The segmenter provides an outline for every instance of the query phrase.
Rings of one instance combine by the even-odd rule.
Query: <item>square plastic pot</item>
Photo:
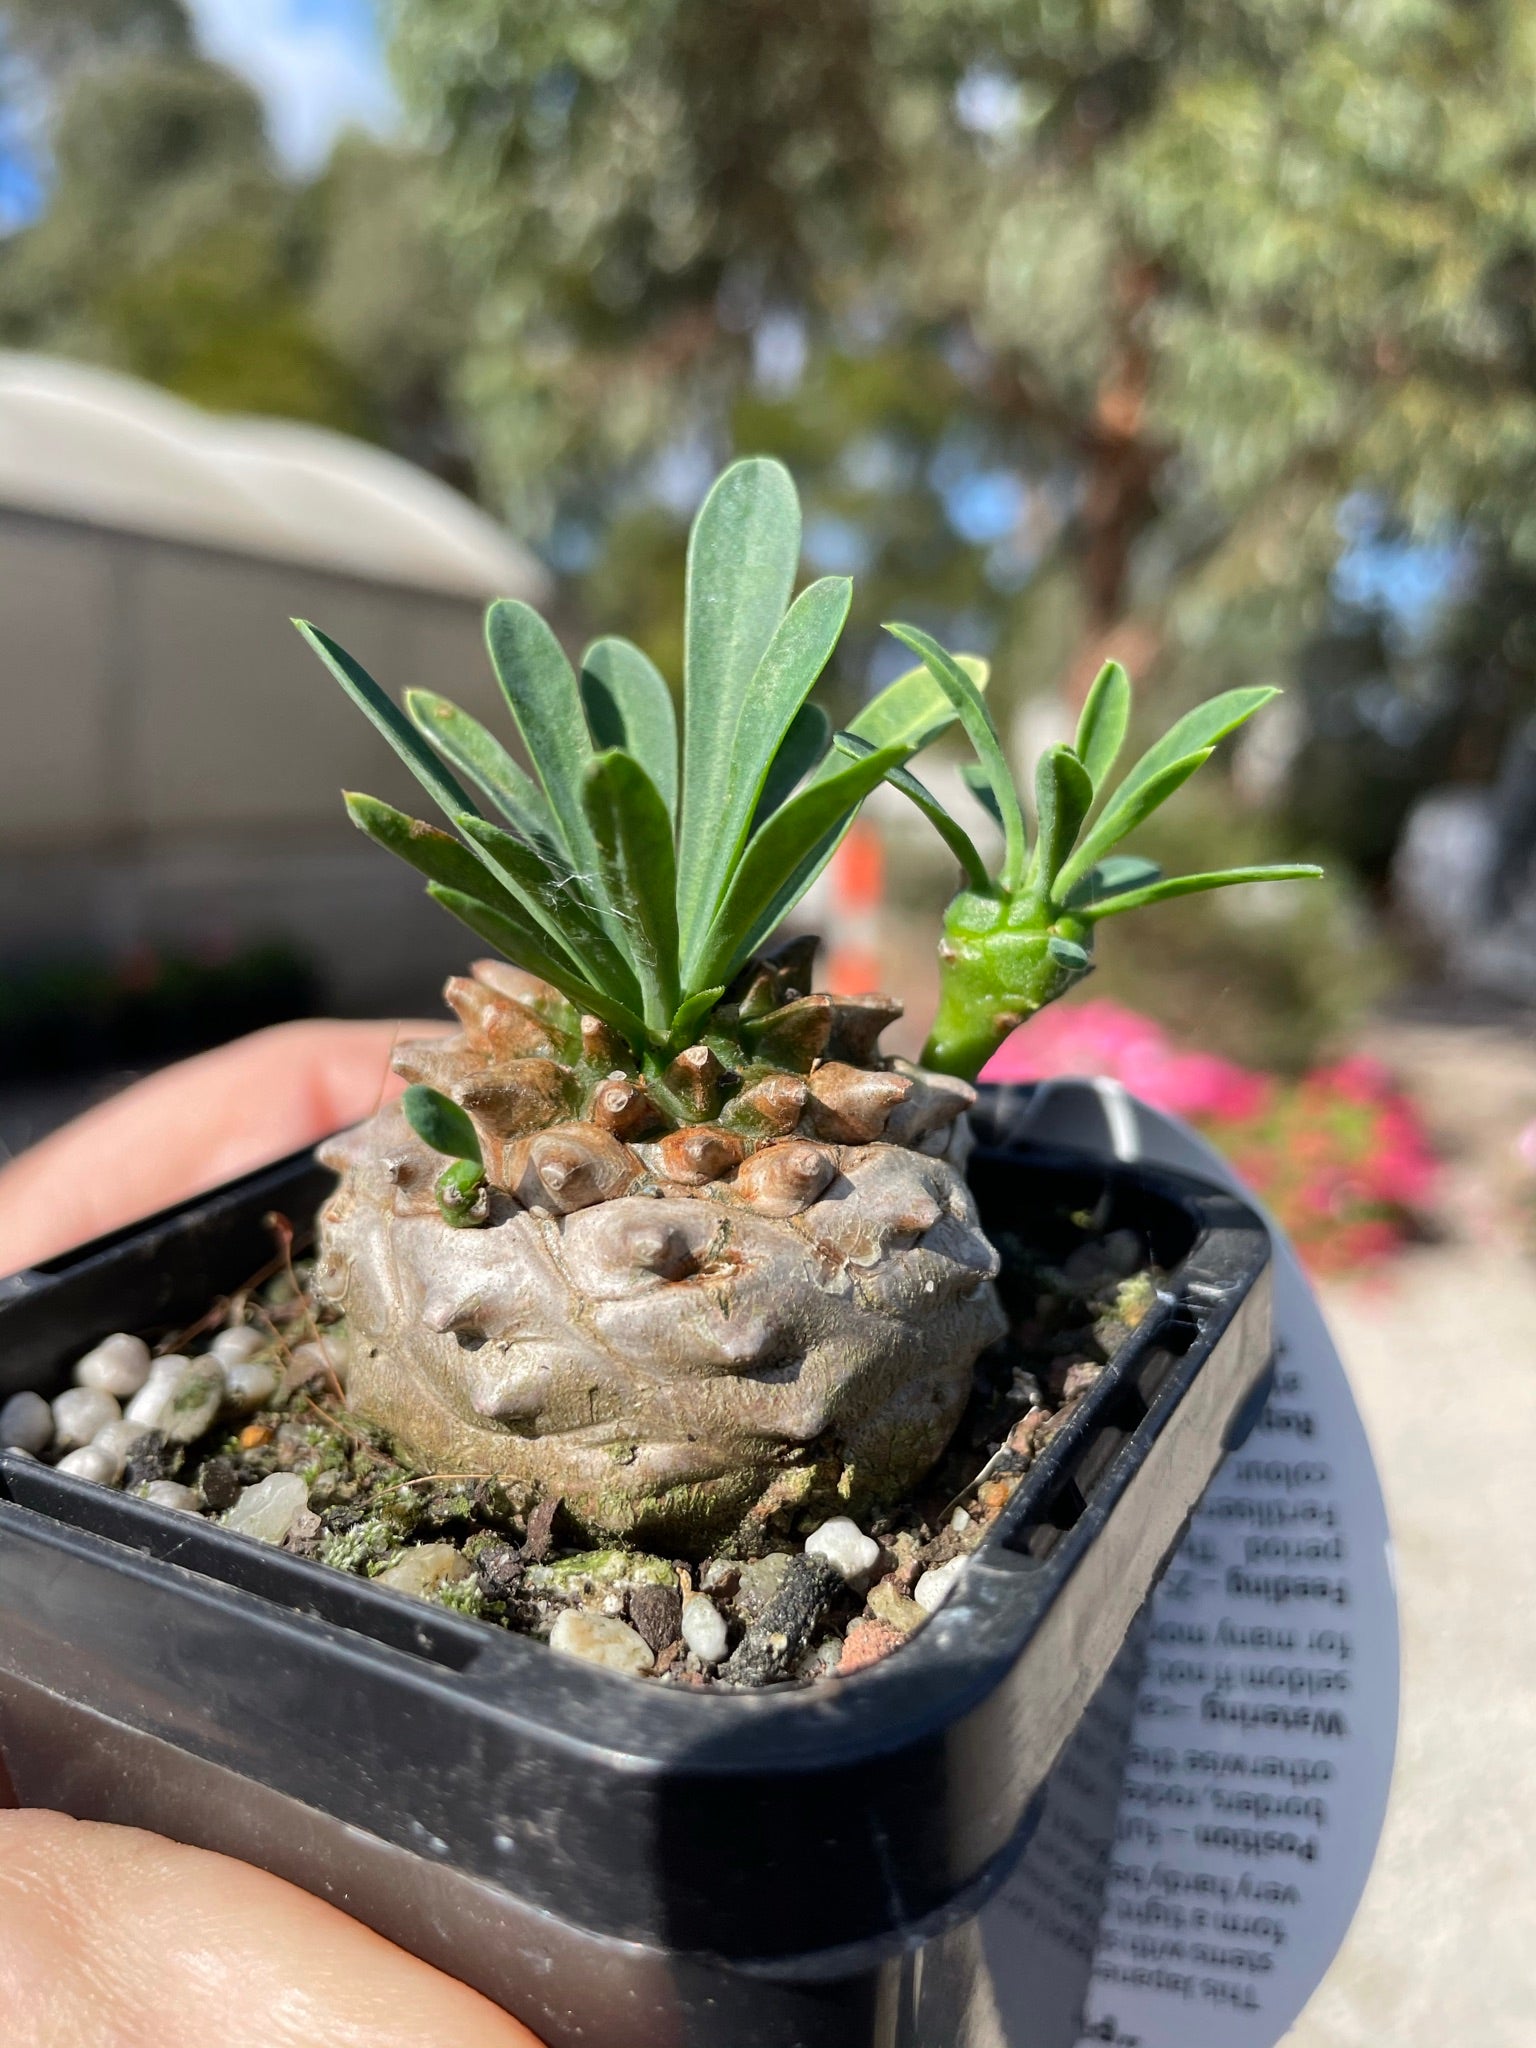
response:
[[[1261,1411],[1272,1362],[1268,1237],[1254,1213],[1221,1191],[1175,1175],[1011,1139],[1019,1092],[985,1091],[970,1175],[986,1227],[1031,1238],[1108,1194],[1111,1226],[1138,1228],[1171,1278],[1167,1291],[992,1524],[943,1609],[881,1665],[810,1689],[702,1693],[649,1685],[573,1661],[536,1642],[298,1559],[222,1529],[0,1453],[0,1755],[22,1802],[143,1826],[258,1863],[321,1895],[480,1990],[562,2048],[954,2048],[967,2034],[980,1965],[974,1916],[1023,1854],[1055,1764],[1074,1739],[1213,1472]],[[0,1284],[0,1392],[60,1389],[74,1358],[110,1329],[168,1330],[192,1319],[268,1256],[267,1211],[308,1218],[331,1182],[306,1156],[288,1161]],[[1117,1741],[1083,1737],[1112,1815],[1126,1722]],[[1073,2009],[1073,1989],[1042,1985],[1041,2012]],[[1029,2048],[1059,2048],[1045,2019]]]

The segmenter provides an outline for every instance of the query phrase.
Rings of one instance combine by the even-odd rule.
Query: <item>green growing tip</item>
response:
[[[1112,661],[1103,668],[1087,697],[1072,746],[1054,746],[1039,760],[1035,779],[1036,837],[1025,858],[1022,806],[989,716],[960,712],[979,759],[969,778],[1005,831],[1005,859],[1000,875],[986,879],[970,839],[926,791],[906,790],[961,858],[968,886],[948,905],[940,948],[940,1002],[923,1061],[931,1067],[973,1080],[1009,1033],[1092,971],[1095,928],[1102,919],[1186,895],[1250,882],[1318,879],[1323,870],[1311,865],[1253,866],[1164,879],[1154,863],[1113,850],[1206,762],[1216,746],[1279,692],[1265,686],[1229,691],[1190,711],[1137,761],[1112,791],[1106,788],[1129,726],[1132,690],[1124,669]],[[925,633],[895,625],[891,633],[918,652],[937,682],[958,696],[952,659]]]

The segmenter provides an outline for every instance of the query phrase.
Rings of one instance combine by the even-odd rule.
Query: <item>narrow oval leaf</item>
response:
[[[1070,853],[1093,801],[1094,787],[1087,770],[1071,748],[1059,744],[1047,750],[1038,760],[1036,774],[1037,835],[1025,895],[1038,905],[1046,901],[1056,875]]]
[[[1084,702],[1073,748],[1089,775],[1095,791],[1102,788],[1120,752],[1128,727],[1131,705],[1131,688],[1125,669],[1116,661],[1105,662]]]
[[[472,799],[414,729],[408,719],[360,664],[326,634],[305,620],[294,619],[293,624],[346,692],[376,727],[448,817],[476,810]]]
[[[546,935],[520,907],[515,912],[491,907],[472,895],[430,882],[427,894],[506,958],[554,986],[575,1006],[612,1024],[637,1051],[653,1042],[640,1016],[585,980],[564,956],[551,951]]]
[[[579,873],[590,867],[592,851],[581,808],[582,777],[593,750],[577,680],[564,652],[546,621],[524,601],[507,599],[492,603],[486,615],[486,636],[492,662],[564,845]]]
[[[498,908],[505,908],[515,900],[473,850],[460,839],[424,821],[415,819],[372,797],[346,791],[343,802],[354,825],[377,844],[404,860],[429,879],[477,896]]]
[[[692,984],[729,983],[728,964],[737,957],[743,938],[757,929],[762,912],[779,898],[784,884],[804,863],[827,833],[844,822],[893,767],[902,766],[910,749],[895,745],[877,750],[861,761],[847,761],[837,773],[811,783],[770,818],[749,845],[696,961],[688,964],[687,979]]]
[[[972,795],[1000,829],[1003,825],[1002,813],[986,771],[978,762],[971,761],[963,764],[960,770],[961,778]]]
[[[753,458],[733,463],[714,483],[692,526],[687,555],[684,701],[684,769],[679,841],[680,923],[686,945],[695,931],[713,868],[709,859],[726,812],[732,750],[753,676],[788,606],[800,553],[800,513],[797,493],[787,470],[775,460]]]
[[[503,746],[484,726],[449,700],[426,690],[407,691],[406,708],[413,724],[459,772],[475,783],[516,829],[534,841],[559,838],[541,789]]]
[[[642,650],[624,638],[609,636],[592,643],[581,659],[580,690],[593,744],[599,749],[621,748],[641,763],[672,814],[676,811],[678,774],[676,717],[671,693],[663,676]]]
[[[979,760],[987,774],[1001,813],[1005,838],[1005,862],[1000,882],[1009,895],[1019,890],[1028,849],[1023,817],[1013,779],[989,711],[968,675],[936,640],[920,629],[900,624],[888,624],[886,630],[916,652],[954,705]]]
[[[1048,941],[1047,950],[1049,956],[1063,966],[1077,973],[1085,973],[1092,964],[1089,954],[1081,945],[1052,934]]]
[[[1162,871],[1157,863],[1143,857],[1122,855],[1109,857],[1097,863],[1065,896],[1063,908],[1076,910],[1104,900],[1113,895],[1161,879]]]
[[[1101,827],[1147,783],[1172,764],[1200,752],[1207,753],[1281,692],[1272,686],[1257,686],[1230,690],[1192,709],[1142,755],[1129,771],[1109,801],[1100,820]],[[1108,844],[1125,835],[1121,829]]]
[[[779,808],[826,756],[831,740],[831,724],[825,712],[812,702],[800,707],[771,764],[754,814],[752,828],[754,832]]]
[[[905,672],[876,696],[850,722],[848,730],[878,746],[894,743],[907,744],[913,753],[923,750],[953,724],[958,714],[951,698],[936,682],[925,664]],[[952,657],[980,693],[985,693],[990,677],[990,665],[978,656],[960,654]]]
[[[836,646],[851,602],[851,583],[845,578],[825,578],[802,591],[778,625],[740,703],[723,776],[719,782],[720,804],[710,836],[695,839],[691,853],[684,852],[685,909],[681,919],[685,944],[706,929],[740,858],[775,754]]]
[[[1085,920],[1096,920],[1192,894],[1256,882],[1315,880],[1323,878],[1323,868],[1312,864],[1280,864],[1165,878],[1141,888],[1129,889],[1078,910],[1074,913]]]
[[[448,1157],[484,1165],[477,1132],[467,1113],[440,1091],[425,1084],[413,1084],[405,1090],[401,1100],[401,1108],[410,1127],[425,1144]]]
[[[1132,789],[1123,785],[1076,851],[1058,873],[1055,885],[1057,900],[1070,891],[1089,869],[1167,800],[1209,759],[1214,748],[1204,748],[1182,759],[1171,762]]]
[[[965,872],[972,888],[983,892],[990,886],[984,861],[969,836],[925,786],[904,767],[887,772],[886,782],[906,797],[936,829]],[[845,731],[836,736],[837,749],[856,758],[865,758],[877,750],[858,735]]]
[[[631,959],[615,945],[594,899],[601,887],[601,863],[594,843],[591,869],[581,877],[553,864],[539,850],[489,821],[465,816],[456,821],[483,861],[556,945],[568,953],[588,980],[611,991],[616,998],[634,1010],[639,1008],[640,990]],[[582,830],[589,831],[583,815]]]
[[[660,1035],[668,1032],[680,999],[675,861],[670,813],[661,795],[639,760],[616,748],[598,755],[585,773],[584,799],[611,903],[624,905],[631,920],[629,951],[636,967],[646,1025]]]
[[[725,983],[715,987],[695,992],[682,1003],[673,1017],[668,1035],[668,1045],[674,1047],[685,1047],[694,1042],[700,1025],[725,994]]]

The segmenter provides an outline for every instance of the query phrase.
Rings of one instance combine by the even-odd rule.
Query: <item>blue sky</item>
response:
[[[373,0],[186,0],[205,54],[247,77],[262,98],[274,147],[287,169],[301,176],[321,168],[338,131],[355,125],[383,135],[398,124],[399,110],[388,75]],[[45,154],[42,148],[43,109],[0,105],[0,235],[23,225],[46,205]]]
[[[247,77],[264,100],[274,145],[288,168],[305,173],[319,169],[338,130],[353,124],[386,133],[399,115],[388,76],[372,0],[187,0],[205,53]]]

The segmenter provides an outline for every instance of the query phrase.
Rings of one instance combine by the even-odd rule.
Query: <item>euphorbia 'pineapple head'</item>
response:
[[[1052,748],[1039,766],[1034,847],[980,690],[986,671],[910,627],[893,628],[921,660],[835,737],[809,697],[847,618],[848,581],[824,577],[790,601],[799,555],[799,505],[782,467],[753,460],[729,468],[708,496],[689,541],[682,745],[666,681],[628,641],[598,640],[574,671],[550,630],[525,604],[491,607],[490,654],[535,774],[446,699],[413,693],[405,717],[349,656],[312,628],[303,629],[337,678],[403,756],[446,816],[447,831],[359,795],[346,800],[357,825],[427,875],[430,893],[505,957],[448,984],[458,1035],[399,1050],[407,1097],[324,1151],[342,1181],[323,1213],[318,1287],[351,1326],[351,1399],[440,1471],[495,1473],[532,1498],[557,1494],[580,1527],[700,1550],[735,1526],[791,1508],[862,1507],[906,1492],[944,1448],[969,1394],[974,1358],[1002,1329],[987,1245],[963,1175],[968,1080],[1010,1029],[1086,973],[1098,919],[1190,890],[1316,870],[1243,870],[1171,880],[1110,851],[1272,692],[1237,690],[1189,715],[1104,797],[1129,716],[1128,683],[1112,664],[1094,685],[1073,747]],[[865,796],[886,778],[921,806],[967,871],[944,922],[942,1002],[924,1069],[882,1057],[876,1041],[898,1007],[883,997],[836,998],[811,991],[812,945],[764,949],[832,855]],[[1003,827],[1007,852],[998,877],[904,764],[958,717],[979,756],[979,789]]]
[[[457,1036],[399,1050],[408,1096],[325,1150],[342,1183],[323,1213],[317,1284],[351,1329],[350,1398],[438,1470],[494,1473],[533,1496],[558,1494],[579,1526],[698,1550],[743,1520],[797,1505],[857,1506],[902,1493],[942,1451],[966,1402],[975,1355],[1002,1330],[991,1279],[996,1267],[962,1174],[968,1087],[882,1057],[876,1041],[899,1007],[882,997],[836,998],[811,991],[812,946],[764,947],[834,852],[865,794],[957,715],[944,686],[919,666],[868,705],[835,751],[825,716],[807,701],[848,613],[848,582],[828,577],[789,601],[799,555],[799,510],[786,472],[757,460],[728,469],[703,506],[690,541],[681,747],[668,686],[636,647],[603,639],[574,672],[547,626],[524,605],[496,604],[488,617],[490,653],[536,775],[530,777],[486,730],[441,698],[412,695],[406,718],[335,644],[304,628],[338,679],[402,754],[446,815],[447,831],[356,795],[347,804],[359,827],[424,872],[433,895],[505,956],[448,985]]]

